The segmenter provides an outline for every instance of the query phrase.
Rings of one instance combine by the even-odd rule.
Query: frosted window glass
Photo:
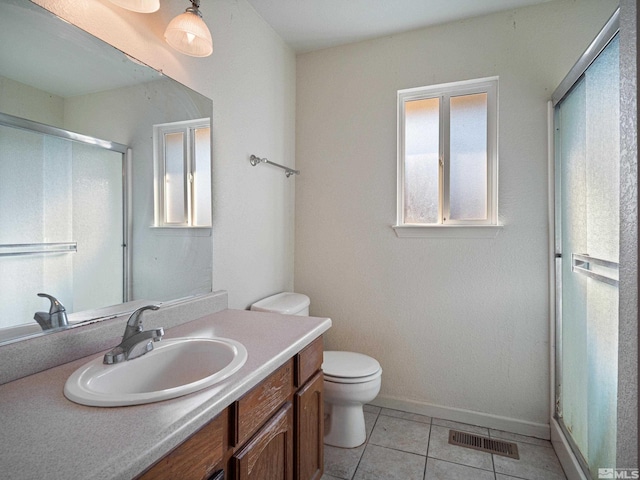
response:
[[[201,226],[211,226],[211,179],[210,128],[206,128],[197,128],[194,132],[194,141],[193,189],[194,209],[193,213],[194,225]]]
[[[164,186],[165,208],[165,222],[171,224],[182,224],[186,223],[186,194],[184,146],[184,133],[179,132],[177,133],[168,133],[164,135],[165,143],[165,173]]]
[[[440,141],[439,116],[440,102],[439,97],[405,102],[405,137],[404,141],[405,161],[404,190],[404,223],[437,223],[439,214],[439,157]]]
[[[482,220],[487,219],[487,93],[450,97],[450,217],[453,220]]]

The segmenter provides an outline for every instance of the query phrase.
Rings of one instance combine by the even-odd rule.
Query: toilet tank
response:
[[[310,301],[309,297],[303,294],[288,292],[284,292],[265,298],[251,305],[250,310],[262,312],[268,312],[292,315],[308,316]]]

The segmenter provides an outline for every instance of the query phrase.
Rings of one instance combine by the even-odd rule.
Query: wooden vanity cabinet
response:
[[[315,340],[174,450],[141,475],[137,480],[202,480],[217,479],[217,473],[223,469],[226,480],[319,480],[323,472],[323,413],[322,336]]]
[[[271,418],[252,438],[247,444],[232,457],[231,468],[234,480],[319,480],[323,472],[323,437],[324,433],[322,360],[323,344],[321,336],[301,351],[287,364],[282,367],[238,401],[236,408],[238,431],[238,444],[243,444],[247,434],[263,424],[265,418]]]

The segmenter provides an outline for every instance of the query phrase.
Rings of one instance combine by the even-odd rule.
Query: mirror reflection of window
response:
[[[154,227],[211,227],[211,135],[209,118],[197,120],[154,125],[155,208]]]
[[[164,223],[171,225],[188,225],[187,210],[187,179],[185,169],[187,163],[187,159],[185,149],[186,144],[183,131],[174,133],[165,133],[163,137],[164,147]]]
[[[192,189],[193,200],[192,205],[194,206],[193,215],[194,225],[201,226],[211,226],[212,211],[211,172],[211,135],[210,126],[194,129],[194,157]]]

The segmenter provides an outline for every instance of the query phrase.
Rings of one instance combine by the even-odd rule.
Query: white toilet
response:
[[[375,359],[360,353],[340,351],[325,351],[323,360],[325,413],[329,416],[325,431],[324,443],[333,446],[348,448],[356,447],[364,443],[366,439],[363,405],[373,400],[380,391],[382,369]],[[309,312],[310,298],[302,294],[284,292],[264,299],[252,305],[250,310],[276,313],[307,316]]]

